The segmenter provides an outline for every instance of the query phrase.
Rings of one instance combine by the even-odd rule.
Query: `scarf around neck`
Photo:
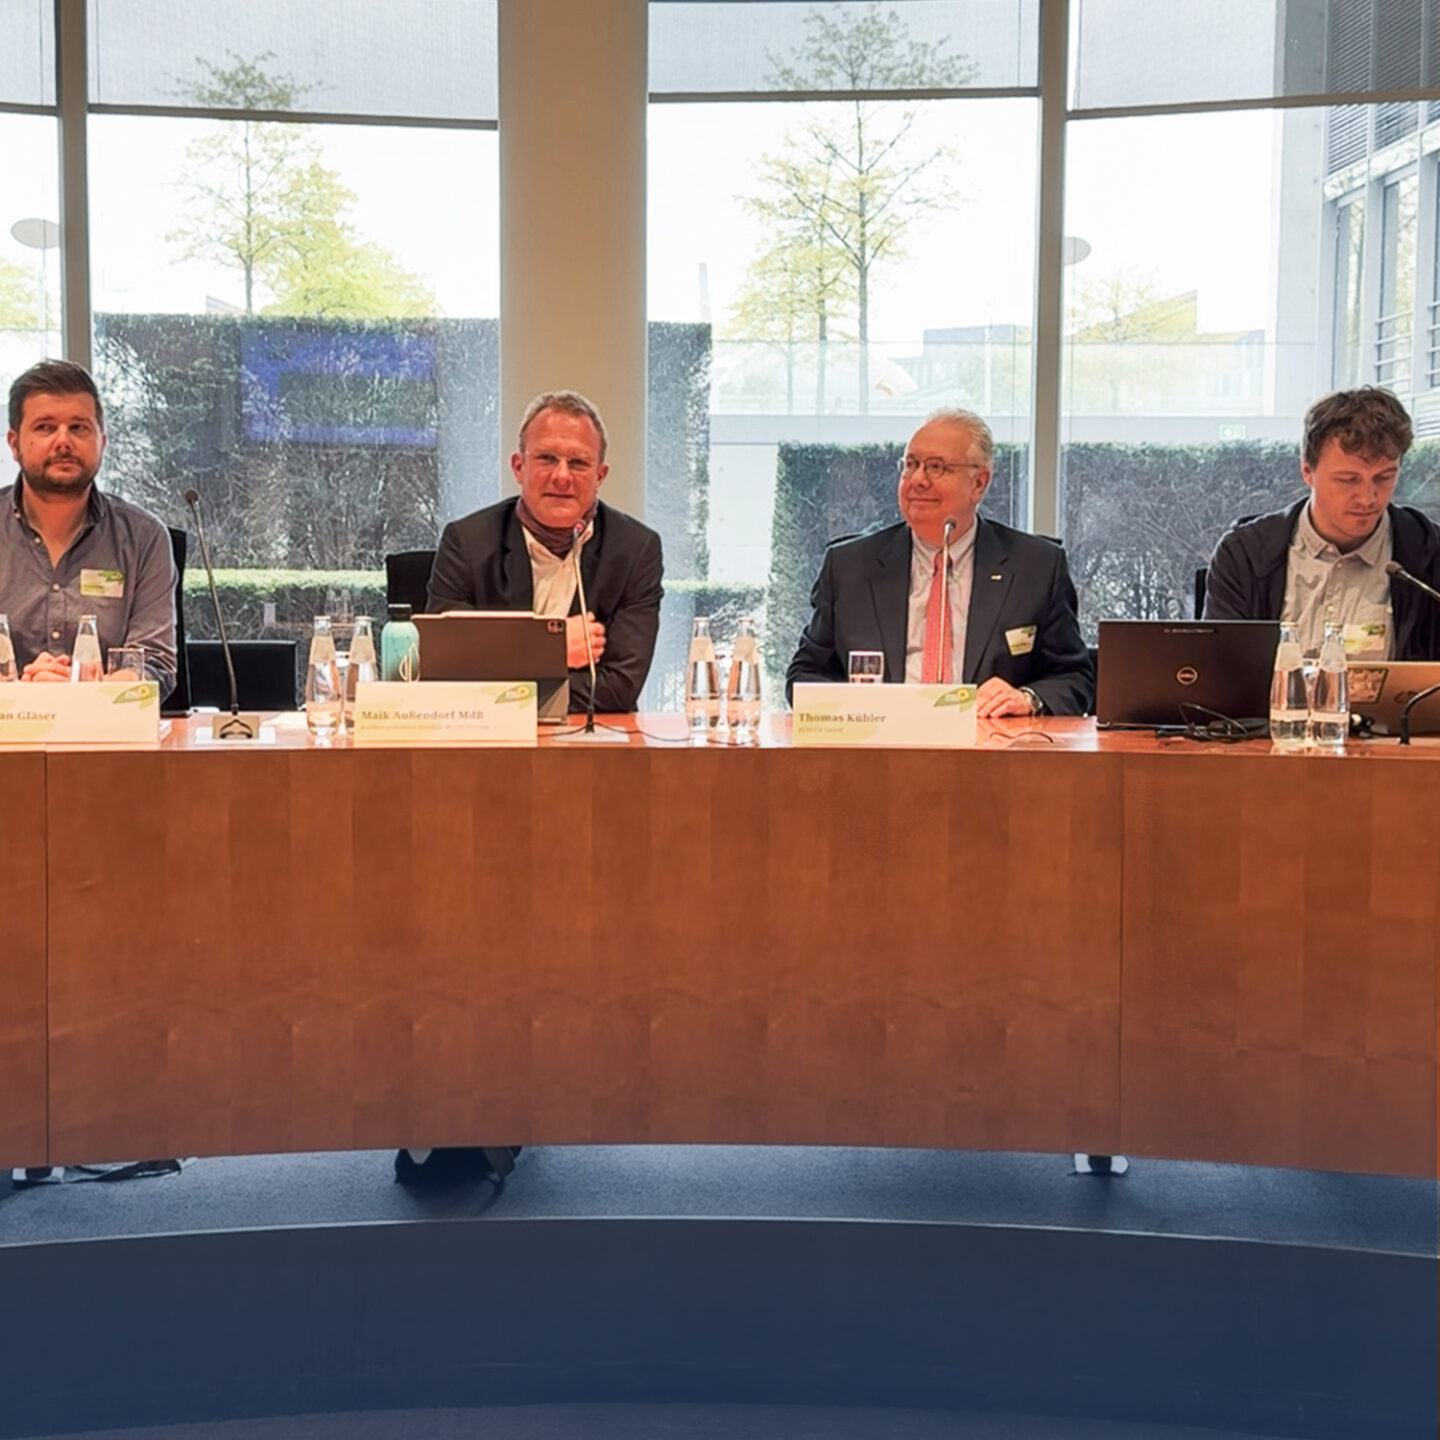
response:
[[[522,494],[517,503],[517,516],[522,526],[542,544],[547,550],[558,558],[564,558],[570,551],[576,538],[574,526],[550,526],[539,521],[529,509]],[[598,501],[592,504],[582,517],[582,530],[593,523],[598,507]]]

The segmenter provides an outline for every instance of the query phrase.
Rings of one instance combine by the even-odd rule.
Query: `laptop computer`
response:
[[[537,682],[538,720],[543,724],[564,724],[568,713],[569,691],[564,619],[542,617],[526,612],[487,612],[453,611],[440,614],[418,614],[413,617],[419,636],[421,681],[434,680],[480,681],[531,680]]]
[[[1355,660],[1347,664],[1349,705],[1352,713],[1368,718],[1375,733],[1394,735],[1399,733],[1401,714],[1406,703],[1416,694],[1440,682],[1440,661],[1389,661]],[[1440,693],[1418,703],[1410,713],[1410,734],[1440,734]]]
[[[1238,722],[1253,721],[1268,724],[1270,687],[1279,635],[1277,621],[1101,620],[1099,634],[1096,716],[1099,727],[1180,727],[1188,723],[1180,707],[1194,706]],[[1190,713],[1199,724],[1213,717],[1196,710]]]

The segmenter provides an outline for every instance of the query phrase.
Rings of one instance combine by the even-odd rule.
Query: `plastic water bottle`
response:
[[[388,606],[388,620],[381,637],[382,670],[384,681],[417,681],[420,677],[420,656],[418,631],[411,618],[412,606],[397,603]]]
[[[693,621],[687,664],[685,710],[692,735],[703,735],[718,726],[720,711],[719,673],[713,640],[710,633],[708,617],[697,617]]]
[[[1309,702],[1303,655],[1296,625],[1283,623],[1276,653],[1270,700],[1270,735],[1276,750],[1301,751],[1308,742]]]
[[[357,684],[379,681],[380,667],[376,654],[371,619],[367,616],[355,617],[344,683],[344,720],[346,728],[353,733]]]
[[[1309,732],[1310,744],[1319,750],[1342,751],[1349,731],[1348,680],[1342,627],[1337,623],[1327,622],[1310,700]]]
[[[342,723],[344,703],[330,619],[326,616],[316,616],[310,649],[305,686],[305,704],[307,725],[312,734],[323,738],[333,734]]]
[[[81,615],[71,659],[70,681],[75,682],[89,682],[100,681],[103,677],[103,662],[98,635],[96,615]]]
[[[761,677],[756,632],[752,616],[742,616],[739,621],[732,650],[727,687],[727,720],[732,733],[741,738],[750,738],[758,727],[761,705]]]
[[[7,615],[0,612],[0,682],[13,681],[18,680],[18,669]]]

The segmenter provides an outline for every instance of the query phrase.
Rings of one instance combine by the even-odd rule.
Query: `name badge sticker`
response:
[[[1016,656],[1031,653],[1034,648],[1037,626],[1032,624],[1007,630],[1005,636],[1011,656]]]
[[[105,598],[124,598],[124,572],[118,569],[87,569],[81,570],[80,589],[82,596]]]
[[[1383,657],[1386,649],[1387,624],[1383,622],[1345,624],[1343,631],[1343,642],[1347,658]]]

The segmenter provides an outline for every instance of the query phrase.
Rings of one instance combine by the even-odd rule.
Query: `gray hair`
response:
[[[600,438],[599,461],[604,461],[608,444],[607,432],[603,421],[596,407],[587,398],[575,391],[563,389],[538,394],[527,404],[519,426],[517,448],[523,453],[525,449],[525,434],[530,424],[542,411],[552,410],[587,419],[593,423]]]
[[[990,428],[981,416],[967,409],[956,407],[948,407],[935,410],[926,417],[925,424],[943,423],[966,427],[971,432],[973,443],[980,450],[985,467],[990,467],[993,460],[994,441]]]

